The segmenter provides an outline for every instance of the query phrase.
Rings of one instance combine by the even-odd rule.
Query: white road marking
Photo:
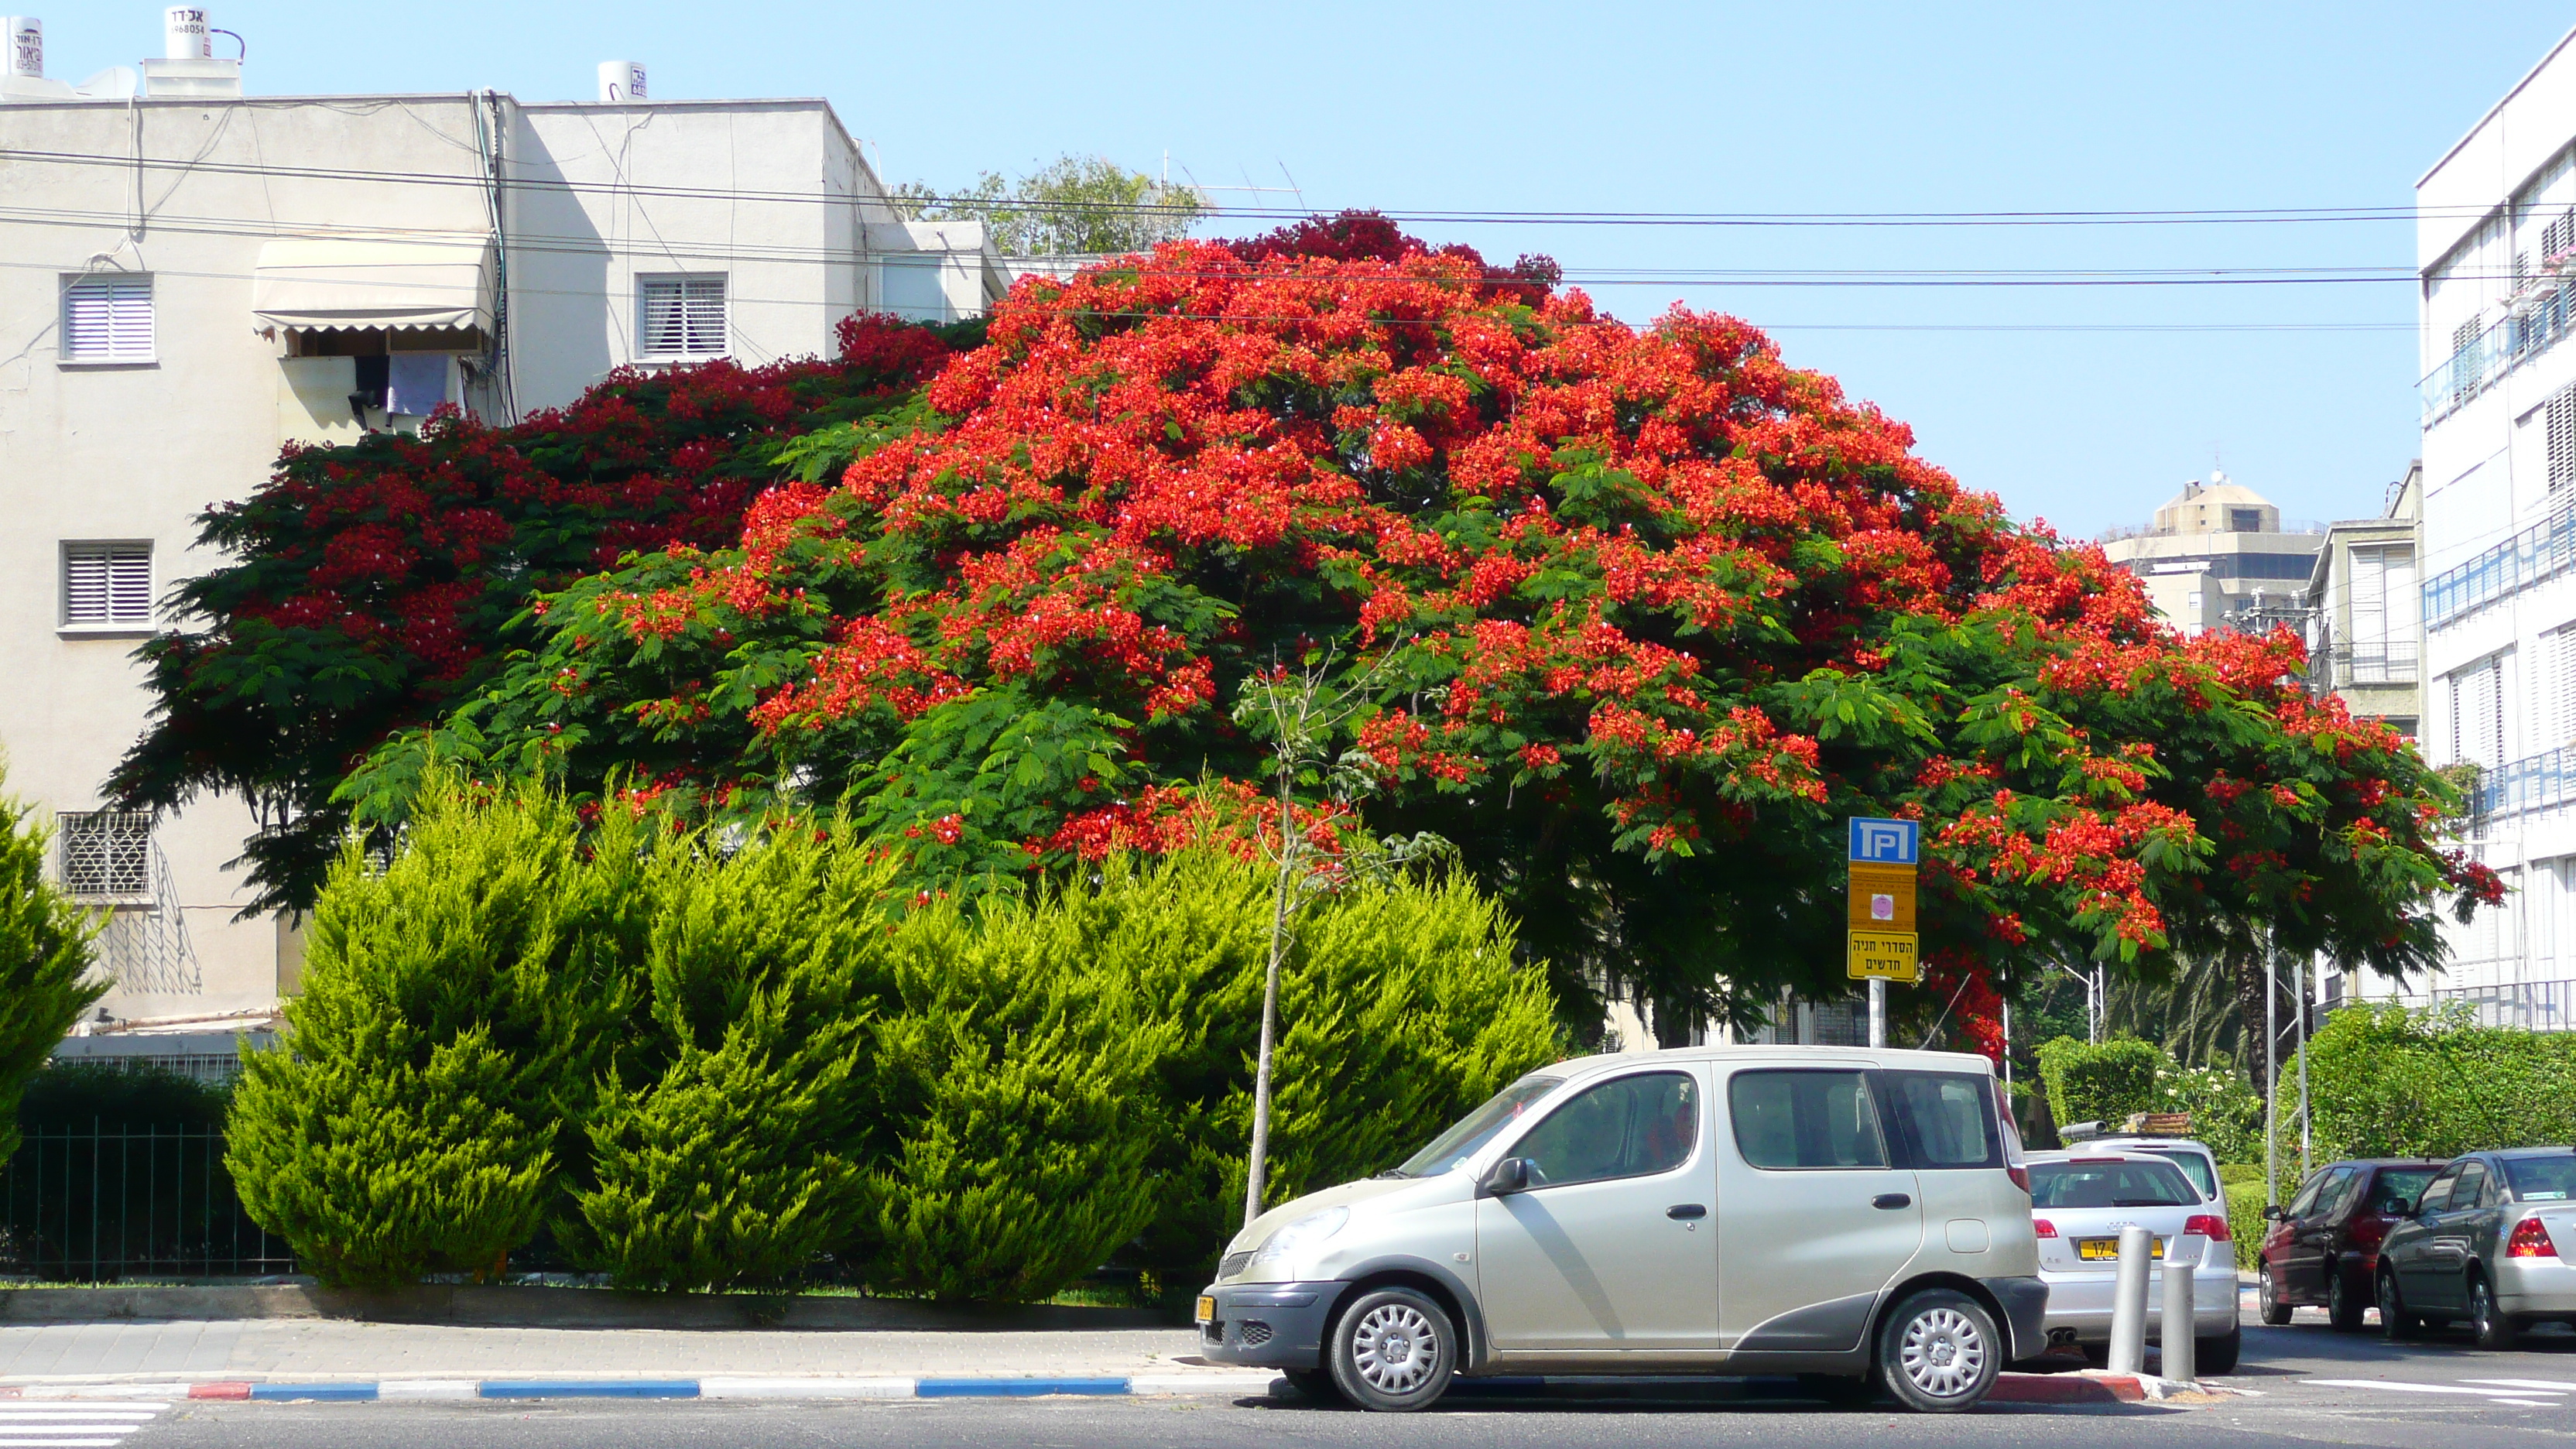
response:
[[[169,1407],[164,1403],[110,1405],[19,1399],[0,1401],[0,1449],[120,1449],[126,1438]]]
[[[2531,1379],[2514,1379],[2502,1378],[2494,1379],[2476,1378],[2461,1381],[2469,1384],[2492,1385],[2519,1390],[2529,1390],[2554,1394],[2576,1391],[2576,1381],[2558,1381]]]
[[[2532,1398],[2533,1389],[2505,1389],[2368,1380],[2311,1378],[2303,1382],[2312,1385],[2361,1388],[2397,1392],[2481,1397],[2491,1402],[2527,1407],[2549,1407],[2558,1405],[2561,1400]],[[2535,1391],[2555,1394],[2565,1391],[2552,1387]],[[2495,1381],[2463,1381],[2470,1384]]]

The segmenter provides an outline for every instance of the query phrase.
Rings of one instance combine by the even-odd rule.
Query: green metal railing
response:
[[[214,1126],[103,1126],[95,1122],[90,1129],[43,1127],[26,1129],[21,1145],[0,1175],[0,1272],[51,1280],[113,1281],[128,1278],[253,1276],[289,1272],[293,1265],[285,1243],[269,1236],[243,1211],[224,1161],[225,1133]]]

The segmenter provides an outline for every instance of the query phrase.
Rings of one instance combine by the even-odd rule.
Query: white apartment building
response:
[[[2576,208],[2576,31],[2569,34],[2417,182],[2422,385],[2422,615],[2425,689],[2423,742],[2433,763],[2475,766],[2477,808],[2464,843],[2502,875],[2511,893],[2501,909],[2481,911],[2469,927],[2445,926],[2455,956],[2448,973],[2412,998],[2468,1001],[2489,1021],[2562,1029],[2576,1025],[2576,753],[2576,522]]]
[[[269,97],[244,94],[241,64],[205,55],[201,34],[179,54],[70,85],[44,77],[40,34],[31,60],[21,25],[0,88],[0,550],[0,742],[8,791],[52,816],[60,878],[112,916],[102,943],[116,989],[101,1006],[121,1021],[261,1016],[293,985],[300,954],[291,922],[236,918],[248,897],[232,862],[255,823],[239,799],[206,799],[158,820],[103,809],[101,783],[144,727],[149,702],[133,652],[172,586],[221,562],[194,546],[194,514],[259,488],[285,443],[349,440],[365,429],[412,428],[443,401],[500,421],[568,402],[613,370],[731,357],[750,364],[831,351],[837,322],[863,308],[946,322],[981,312],[1007,280],[976,223],[904,223],[858,144],[823,100],[648,101],[620,62],[611,101],[531,104],[498,93]]]

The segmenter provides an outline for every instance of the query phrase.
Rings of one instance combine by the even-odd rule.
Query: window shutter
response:
[[[641,319],[639,330],[640,349],[645,355],[718,355],[727,349],[726,302],[726,278],[719,276],[647,279],[640,283]]]
[[[74,361],[147,361],[153,358],[155,345],[150,277],[87,275],[66,285],[63,310],[61,356]]]
[[[2561,391],[2547,402],[2545,421],[2548,489],[2554,493],[2576,483],[2576,387]]]
[[[2572,208],[2548,223],[2543,232],[2542,252],[2544,259],[2557,256],[2576,244],[2576,208]]]
[[[148,624],[151,612],[151,549],[149,544],[67,545],[63,559],[63,622],[69,625]]]

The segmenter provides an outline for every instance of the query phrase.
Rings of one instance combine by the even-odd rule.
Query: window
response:
[[[71,896],[91,898],[134,898],[148,895],[152,816],[149,812],[101,811],[64,813],[60,818],[63,886]]]
[[[1478,1151],[1497,1134],[1515,1123],[1532,1107],[1563,1083],[1558,1077],[1529,1077],[1510,1085],[1424,1147],[1397,1170],[1406,1177],[1425,1177],[1447,1172]]]
[[[2319,1216],[2329,1220],[2338,1220],[2345,1216],[2358,1196],[2362,1173],[2356,1169],[2340,1169],[2335,1172],[2326,1191],[2321,1197],[2317,1210]]]
[[[2545,435],[2546,477],[2548,491],[2555,494],[2576,483],[2576,388],[2568,388],[2550,398],[2545,406]]]
[[[2004,1166],[2000,1143],[1993,1126],[1991,1078],[1973,1074],[1908,1071],[1883,1072],[1887,1103],[1909,1151],[1911,1166],[1922,1169],[1948,1169]]]
[[[2383,1214],[2403,1214],[2410,1211],[2434,1175],[2430,1169],[2383,1169],[2377,1175],[2372,1185],[2367,1207],[2371,1212]]]
[[[2439,1211],[2443,1208],[2457,1178],[2459,1169],[2456,1165],[2443,1169],[2424,1190],[2415,1205],[2417,1211]]]
[[[60,357],[65,362],[100,363],[147,362],[154,360],[155,348],[151,277],[141,275],[97,274],[67,278],[63,290]]]
[[[719,275],[639,278],[639,352],[651,357],[710,356],[727,351],[726,277]]]
[[[2262,514],[2260,508],[2244,508],[2232,507],[2227,510],[2229,522],[2228,532],[2256,533],[2262,531]]]
[[[2487,1177],[2487,1170],[2484,1162],[2472,1161],[2464,1165],[2445,1205],[2445,1211],[2467,1211],[2481,1206]]]
[[[152,603],[152,546],[147,542],[75,542],[62,545],[61,623],[67,627],[148,626]]]
[[[1740,1152],[1752,1167],[1775,1169],[1875,1168],[1888,1166],[1888,1153],[1863,1073],[1851,1071],[1752,1070],[1735,1073],[1729,1084],[1730,1113]]]
[[[2200,1197],[2174,1165],[2164,1160],[2120,1159],[2079,1159],[2031,1164],[2033,1207],[2066,1209],[2185,1206],[2199,1204]]]
[[[2311,1178],[2285,1210],[2287,1216],[2294,1219],[2308,1218],[2316,1212],[2318,1203],[2331,1179],[2331,1174],[2320,1174]]]
[[[2553,258],[2576,246],[2576,207],[2547,222],[2543,230],[2541,253],[2544,259]]]
[[[2517,1200],[2524,1202],[2564,1202],[2576,1193],[2576,1155],[2563,1154],[2542,1158],[2508,1158],[2504,1164]]]
[[[2449,675],[2452,724],[2454,739],[2453,759],[2471,761],[2492,770],[2505,762],[2502,693],[2503,656],[2499,653]]]
[[[2219,1197],[2219,1187],[2211,1161],[2200,1154],[2186,1149],[2149,1147],[2144,1149],[2175,1163],[2200,1190],[2205,1197]]]
[[[1584,1091],[1541,1122],[1514,1146],[1512,1154],[1529,1162],[1532,1187],[1648,1175],[1672,1170],[1687,1160],[1697,1139],[1698,1099],[1690,1076],[1666,1072],[1618,1078]]]
[[[2551,744],[2576,743],[2576,623],[2569,623],[2544,636],[2543,657],[2547,674],[2542,691],[2540,718],[2548,722],[2555,737]]]
[[[911,320],[938,324],[954,320],[949,312],[943,278],[944,261],[940,254],[885,258],[880,267],[880,305],[883,310]]]

